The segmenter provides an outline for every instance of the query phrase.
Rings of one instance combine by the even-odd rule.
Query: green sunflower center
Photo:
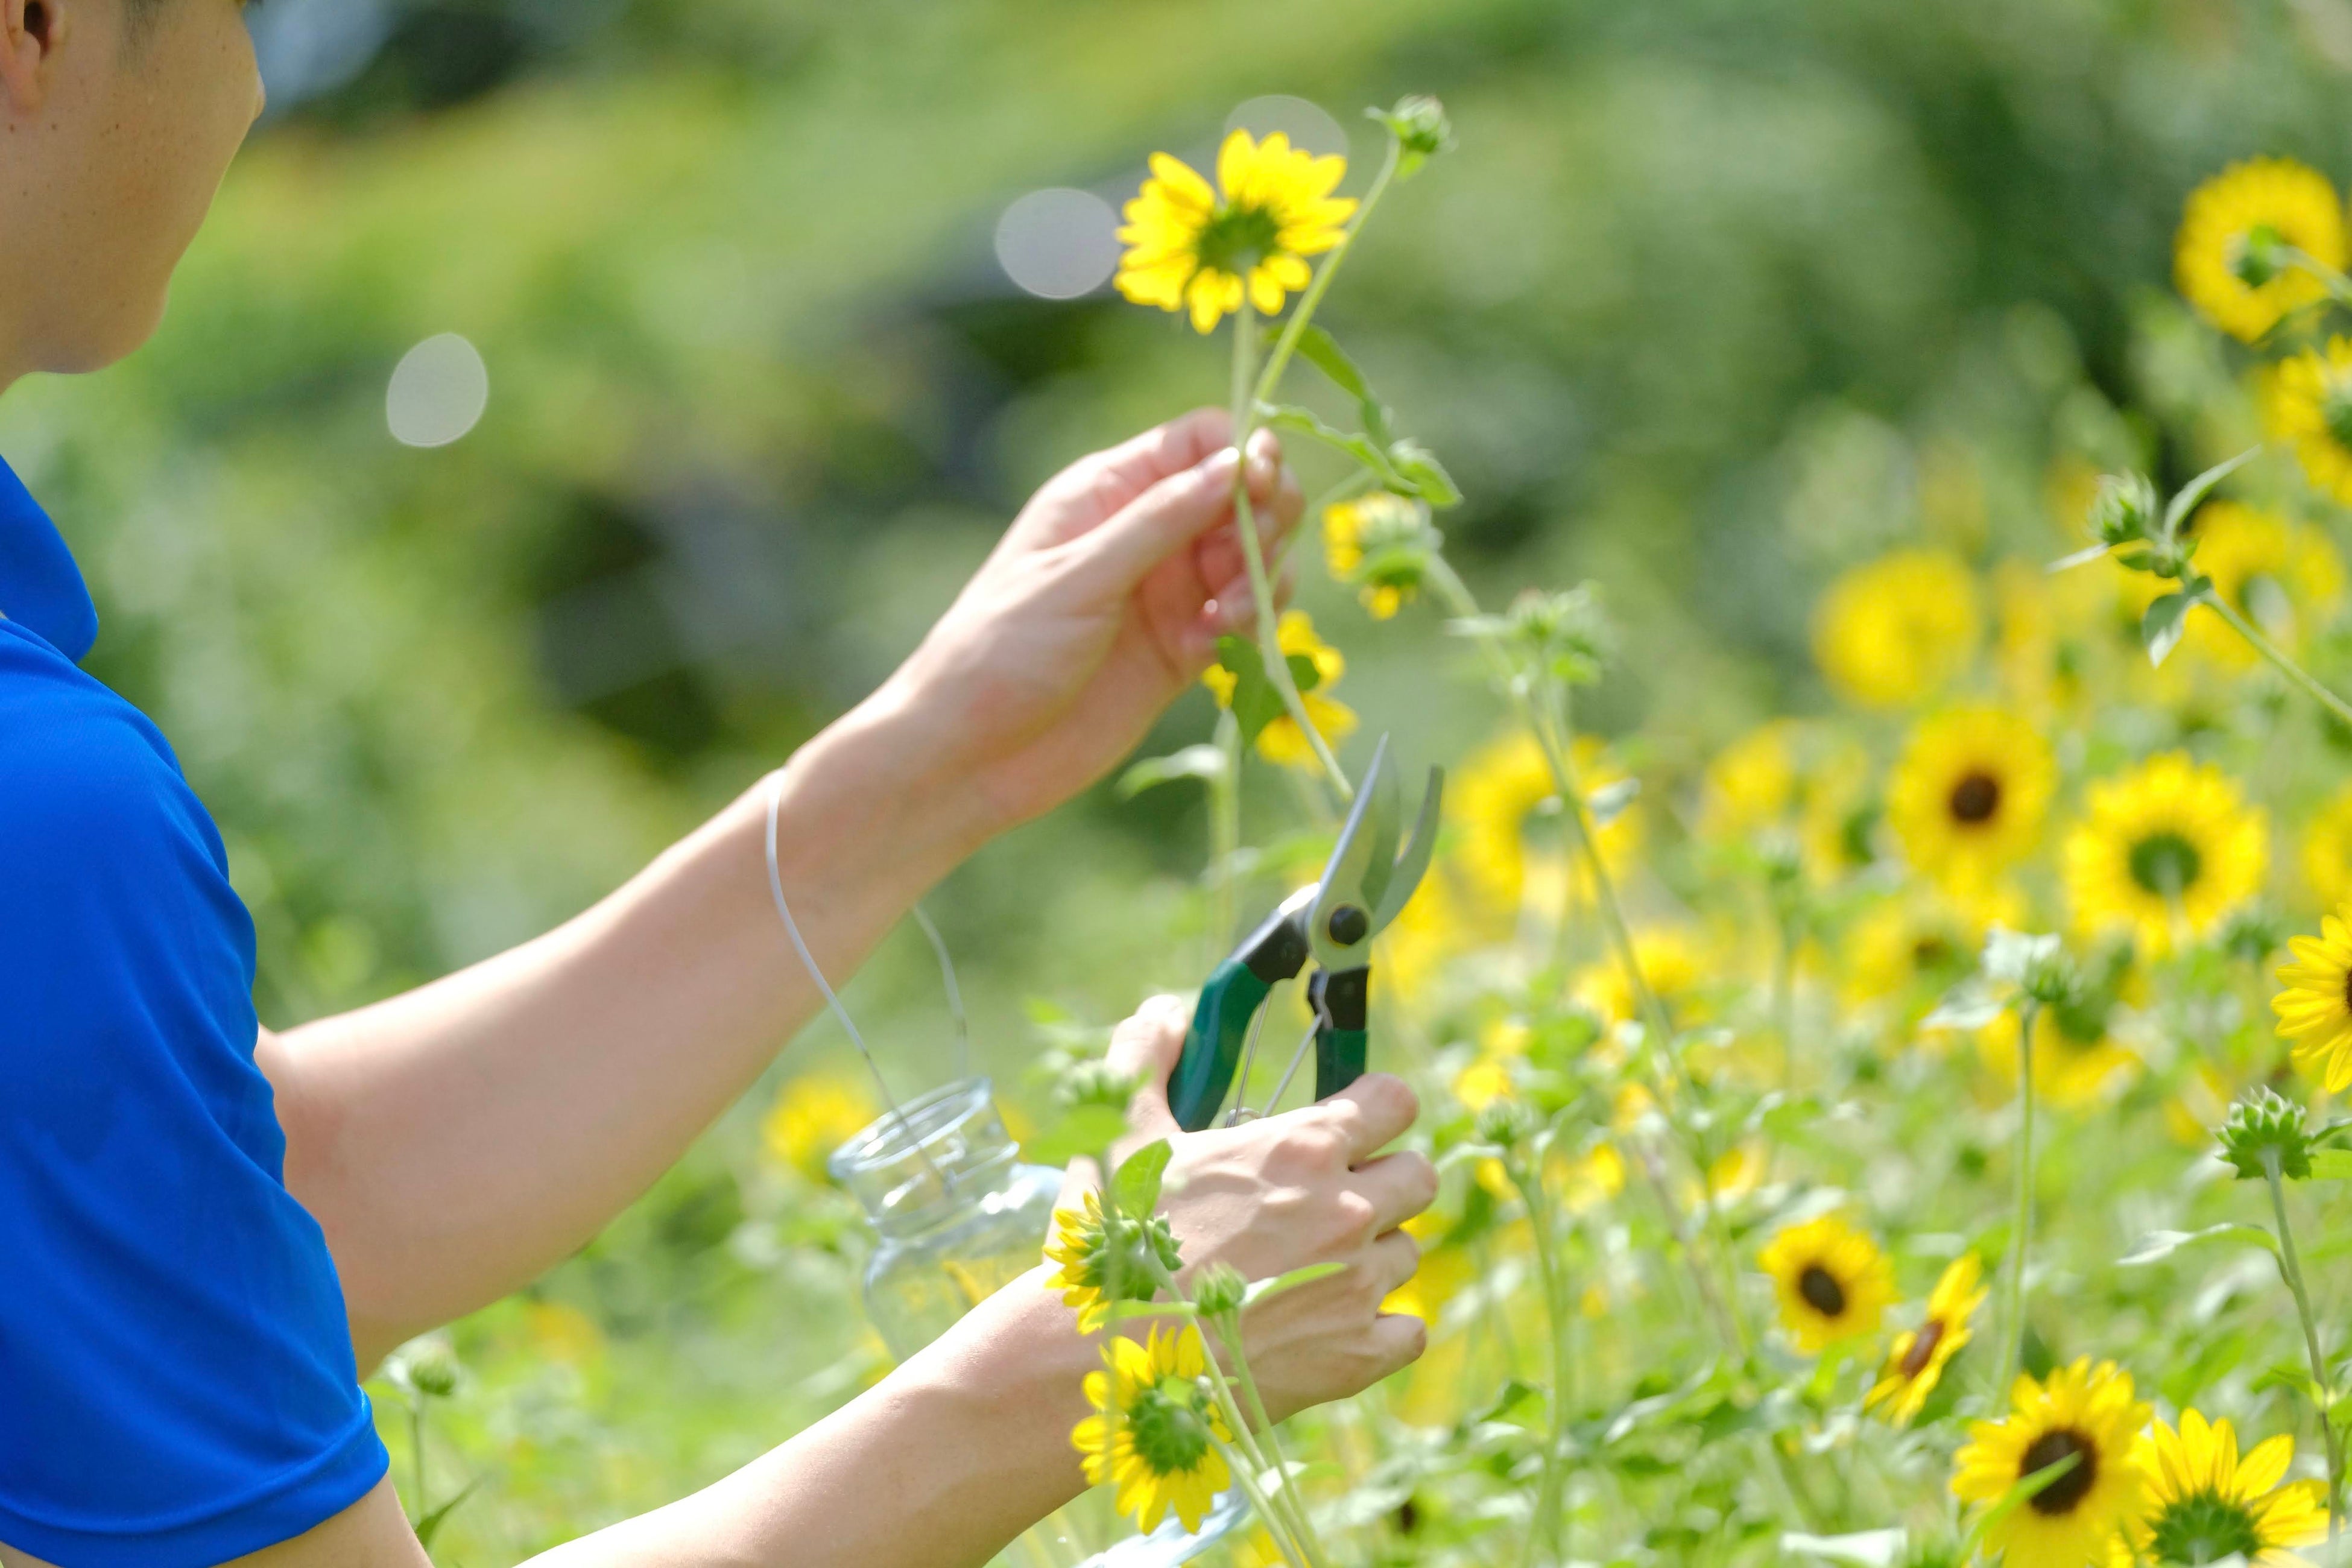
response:
[[[1897,1370],[1902,1377],[1907,1380],[1918,1377],[1929,1364],[1946,1332],[1946,1324],[1939,1319],[1930,1317],[1925,1323],[1900,1361]]]
[[[2164,898],[2179,897],[2196,883],[2201,871],[2201,856],[2197,847],[2179,832],[2163,831],[2137,841],[2131,847],[2127,863],[2132,879],[2143,889],[2154,896]]]
[[[2328,435],[2338,446],[2352,449],[2352,384],[2332,381],[2320,398],[2320,412],[2323,424]]]
[[[1797,1285],[1799,1294],[1809,1305],[1825,1317],[1834,1319],[1842,1317],[1847,1310],[1848,1300],[1844,1286],[1826,1268],[1818,1263],[1807,1265],[1799,1276]]]
[[[2171,1500],[2151,1524],[2153,1556],[2159,1562],[2192,1564],[2211,1563],[2235,1556],[2252,1562],[2267,1546],[2252,1511],[2240,1500],[2201,1492]]]
[[[1999,810],[2002,797],[2002,787],[2000,780],[1985,771],[1970,772],[1955,784],[1948,798],[1948,810],[1954,820],[1965,826],[1978,826],[1991,820]]]
[[[2031,1508],[2046,1517],[2062,1517],[2071,1513],[2088,1495],[2097,1481],[2097,1455],[2095,1444],[2073,1429],[2061,1428],[2043,1433],[2024,1449],[2020,1467],[2020,1479],[2026,1479],[2071,1458],[2077,1462],[2031,1498]]]
[[[1274,211],[1262,207],[1220,206],[1201,231],[1194,249],[1200,267],[1244,277],[1260,262],[1280,251],[1280,226]]]
[[[1196,1468],[1210,1450],[1213,1433],[1191,1392],[1182,1385],[1162,1383],[1141,1392],[1125,1415],[1137,1454],[1150,1469],[1162,1476]]]
[[[2258,224],[2232,239],[2228,248],[2227,264],[2233,276],[2249,289],[2259,289],[2277,277],[2282,268],[2278,252],[2285,238],[2273,225]]]

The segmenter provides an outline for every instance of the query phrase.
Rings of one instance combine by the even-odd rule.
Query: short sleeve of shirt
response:
[[[67,1568],[200,1568],[292,1538],[353,1504],[383,1476],[387,1462],[356,1374],[340,1286],[321,1231],[283,1184],[284,1143],[269,1085],[255,1064],[254,928],[229,882],[222,842],[159,733],[145,719],[18,621],[0,620],[0,1542]]]

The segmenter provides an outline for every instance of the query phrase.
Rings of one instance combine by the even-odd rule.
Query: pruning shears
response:
[[[1317,1100],[1348,1088],[1366,1070],[1370,943],[1405,908],[1426,873],[1434,846],[1444,773],[1433,767],[1410,841],[1400,850],[1401,813],[1398,786],[1382,737],[1320,879],[1297,890],[1219,963],[1202,988],[1184,1047],[1170,1081],[1170,1101],[1180,1126],[1199,1131],[1214,1121],[1237,1075],[1246,1083],[1265,1001],[1276,985],[1297,977],[1311,957],[1316,967],[1307,983],[1317,1056]],[[1278,1102],[1302,1059],[1308,1040],[1303,1038],[1269,1104]],[[1236,1106],[1228,1122],[1254,1114]]]

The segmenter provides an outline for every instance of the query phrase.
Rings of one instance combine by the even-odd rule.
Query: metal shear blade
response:
[[[1402,912],[1423,878],[1433,852],[1444,780],[1443,769],[1433,767],[1411,839],[1399,854],[1401,814],[1398,783],[1388,763],[1388,739],[1381,737],[1320,882],[1308,923],[1309,942],[1316,962],[1328,971],[1363,968],[1370,942]]]

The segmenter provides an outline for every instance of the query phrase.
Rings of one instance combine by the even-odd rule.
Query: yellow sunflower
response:
[[[2048,742],[2039,730],[2016,714],[1990,707],[1967,707],[1928,719],[1916,729],[1889,784],[1888,821],[1913,865],[1937,885],[1957,895],[1979,894],[2035,847],[2056,784],[2056,768]]]
[[[2232,1425],[2226,1419],[2210,1422],[2191,1408],[2183,1412],[2178,1431],[2159,1420],[2137,1439],[2136,1457],[2147,1479],[2147,1513],[2128,1533],[2140,1556],[2163,1563],[2212,1563],[2238,1556],[2253,1568],[2297,1568],[2305,1562],[2289,1549],[2324,1539],[2328,1524],[2323,1482],[2281,1484],[2293,1459],[2294,1439],[2284,1434],[2266,1440],[2241,1458]]]
[[[1976,576],[1960,558],[1942,551],[1913,550],[1895,552],[1848,571],[1832,584],[1817,608],[1812,631],[1815,658],[1832,689],[1850,701],[1873,709],[1900,708],[1933,694],[1968,666],[1979,640],[1982,616]]]
[[[1527,904],[1557,905],[1566,880],[1572,828],[1562,819],[1554,778],[1542,749],[1533,737],[1520,731],[1475,753],[1449,784],[1445,805],[1461,833],[1461,863],[1475,886],[1496,904],[1515,912]],[[1643,839],[1639,804],[1629,804],[1598,831],[1595,838],[1603,864],[1617,876],[1638,857]],[[1570,751],[1580,784],[1590,796],[1622,785],[1628,777],[1593,737],[1579,737]],[[1581,895],[1588,880],[1580,875],[1574,883]]]
[[[2005,699],[2032,721],[2077,709],[2084,698],[2084,662],[2086,642],[2081,629],[2095,625],[2106,602],[2105,586],[2096,573],[2078,572],[2052,575],[2041,563],[2011,559],[2001,562],[1992,575],[1997,628],[1992,661]],[[2067,518],[2070,536],[2079,533],[2089,502],[2085,498]],[[2095,482],[2096,471],[2083,464],[2082,468]]]
[[[2348,786],[2313,815],[2305,828],[2302,849],[2302,868],[2306,880],[2321,904],[2332,907],[2352,898],[2352,786]]]
[[[2022,1481],[2063,1460],[2074,1461],[2068,1468],[1990,1528],[1985,1543],[2011,1568],[2105,1568],[2120,1533],[2145,1517],[2147,1481],[2133,1456],[2134,1435],[2148,1421],[2151,1407],[2136,1400],[2132,1378],[2107,1362],[2094,1366],[2087,1357],[2053,1372],[2046,1384],[2021,1375],[2012,1387],[2011,1411],[2001,1421],[1971,1423],[1969,1441],[1957,1454],[1951,1489],[1959,1499],[1990,1509]]]
[[[2070,832],[2063,847],[2063,878],[2075,921],[2085,934],[2127,929],[2150,955],[2170,952],[2177,937],[2200,938],[2261,889],[2268,865],[2266,816],[2246,803],[2237,784],[2217,768],[2194,763],[2183,753],[2167,753],[2089,787],[2087,818]]]
[[[1416,595],[1428,570],[1431,554],[1443,544],[1442,538],[1432,525],[1425,504],[1385,490],[1335,503],[1324,510],[1323,527],[1327,566],[1334,580],[1357,584],[1360,602],[1375,619],[1388,620]]]
[[[1081,1420],[1073,1431],[1073,1445],[1084,1457],[1084,1470],[1089,1484],[1116,1483],[1115,1507],[1149,1533],[1172,1510],[1187,1531],[1197,1531],[1215,1495],[1229,1484],[1232,1477],[1218,1444],[1232,1441],[1232,1433],[1202,1384],[1208,1367],[1205,1347],[1197,1327],[1188,1324],[1175,1331],[1154,1326],[1144,1342],[1117,1336],[1104,1345],[1105,1370],[1087,1373],[1084,1390],[1097,1413]]]
[[[1708,984],[1719,977],[1711,952],[1684,927],[1662,926],[1645,927],[1633,932],[1633,952],[1643,977],[1678,1029],[1706,1022]],[[1573,996],[1608,1026],[1640,1019],[1639,1002],[1622,963],[1612,955],[1591,963],[1576,977]]]
[[[2326,290],[2307,271],[2274,261],[2268,249],[2281,244],[2301,250],[2328,268],[2341,268],[2346,261],[2344,212],[2326,177],[2290,159],[2263,158],[2236,163],[2198,187],[2186,205],[2175,247],[2175,280],[2184,298],[2213,324],[2250,343],[2264,336],[2284,316],[2322,300]]]
[[[1278,646],[1285,658],[1307,658],[1318,674],[1316,687],[1301,693],[1301,702],[1310,721],[1328,744],[1335,745],[1355,731],[1359,720],[1353,710],[1327,694],[1345,674],[1345,655],[1320,639],[1307,611],[1294,609],[1285,612],[1278,623]],[[1294,719],[1286,711],[1267,723],[1257,737],[1256,748],[1265,760],[1310,773],[1320,767],[1315,753]],[[1238,679],[1233,672],[1221,664],[1210,666],[1202,679],[1222,707],[1231,707]]]
[[[2352,340],[2331,336],[2324,350],[2313,347],[2278,363],[2262,381],[2263,421],[2270,434],[2290,443],[2313,487],[2338,500],[2352,502]]]
[[[2323,919],[2320,937],[2297,936],[2289,942],[2294,960],[2276,972],[2284,987],[2272,1000],[2281,1036],[2294,1042],[2293,1055],[2297,1068],[2334,1094],[2352,1086],[2352,904]]]
[[[1971,971],[1982,944],[1983,931],[1944,899],[1923,892],[1915,896],[1885,899],[1871,906],[1854,921],[1837,950],[1845,961],[1843,993],[1857,1004],[1894,999],[1913,1006],[1929,1005]]]
[[[2211,580],[2219,595],[2276,642],[2292,651],[2338,606],[2344,595],[2345,575],[2341,557],[2323,530],[2228,500],[2203,506],[2192,518],[2189,531],[2198,543],[2195,566]],[[2249,669],[2261,656],[2219,616],[2208,613],[2190,616],[2181,647],[2228,668]],[[2155,598],[2176,585],[2137,572],[2122,574],[2127,607],[2136,620]]]
[[[1892,1426],[1903,1426],[1917,1416],[1954,1355],[1972,1339],[1970,1320],[1988,1297],[1977,1255],[1966,1252],[1946,1268],[1934,1289],[1920,1327],[1897,1332],[1891,1344],[1882,1374],[1864,1396],[1864,1408],[1878,1410]]]
[[[2095,1102],[2115,1086],[2136,1076],[2143,1064],[2137,1055],[2115,1041],[2108,1030],[2113,998],[2100,994],[2074,1005],[2045,1007],[2038,1011],[2033,1042],[2032,1068],[2035,1092],[2045,1103],[2063,1108],[2077,1108]],[[2015,1086],[2019,1073],[2018,1017],[2006,1011],[1977,1035],[1982,1058],[2005,1085]]]
[[[881,1109],[862,1079],[844,1073],[821,1072],[796,1077],[782,1085],[761,1124],[763,1146],[772,1157],[814,1181],[826,1180],[829,1155],[879,1117]]]
[[[1780,1229],[1759,1255],[1759,1265],[1775,1284],[1783,1326],[1802,1351],[1811,1354],[1849,1338],[1874,1332],[1896,1294],[1891,1267],[1877,1245],[1865,1234],[1836,1215],[1826,1215]]]
[[[1245,300],[1260,313],[1270,316],[1282,310],[1287,294],[1306,288],[1311,275],[1306,258],[1327,253],[1339,243],[1357,202],[1331,195],[1346,170],[1344,157],[1318,157],[1294,148],[1280,132],[1259,142],[1245,131],[1234,130],[1223,142],[1217,163],[1218,189],[1181,161],[1163,153],[1150,158],[1151,175],[1127,206],[1118,237],[1127,246],[1115,281],[1127,300],[1172,311],[1187,308],[1196,331],[1209,333],[1224,314],[1240,312]]]

